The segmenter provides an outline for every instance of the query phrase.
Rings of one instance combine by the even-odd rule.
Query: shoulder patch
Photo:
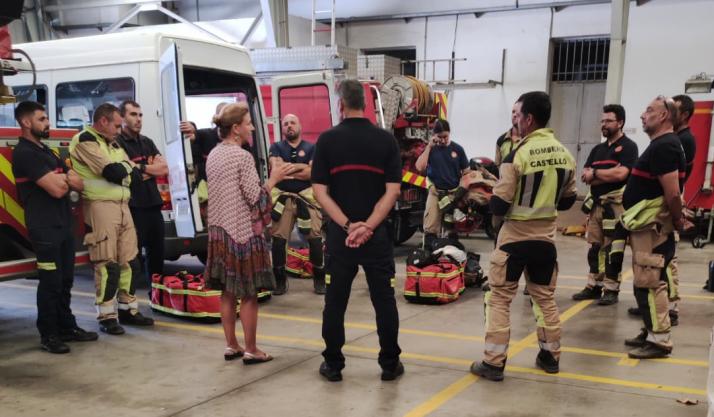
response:
[[[90,133],[85,131],[86,132],[82,132],[79,137],[79,142],[97,142],[96,138]]]

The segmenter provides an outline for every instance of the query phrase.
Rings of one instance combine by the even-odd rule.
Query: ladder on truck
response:
[[[326,32],[327,29],[316,29],[317,15],[322,15],[330,13],[331,17],[330,32],[330,45],[333,46],[335,45],[335,6],[336,0],[329,0],[331,3],[331,8],[328,10],[316,10],[316,6],[317,0],[312,0],[312,7],[311,30],[311,46],[315,46],[315,32]]]

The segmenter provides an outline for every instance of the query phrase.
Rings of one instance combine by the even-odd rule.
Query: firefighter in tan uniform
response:
[[[153,325],[153,320],[140,314],[132,278],[140,277],[141,269],[137,254],[137,238],[128,204],[130,199],[130,184],[133,178],[140,180],[142,175],[158,173],[166,168],[165,161],[160,157],[151,165],[134,165],[115,141],[121,130],[122,122],[118,108],[108,102],[96,108],[93,115],[93,124],[74,136],[70,145],[70,155],[74,169],[84,181],[83,197],[85,222],[90,227],[84,241],[88,248],[94,270],[98,316],[101,331],[114,335],[124,334],[124,330],[117,320],[116,303],[118,298],[119,320],[122,324],[146,326]]]
[[[624,212],[617,227],[616,234],[628,233],[633,254],[634,292],[638,307],[643,316],[644,326],[638,336],[626,340],[625,344],[636,348],[628,353],[629,357],[637,359],[663,358],[670,354],[672,349],[670,316],[669,311],[669,291],[671,276],[671,263],[675,255],[676,240],[675,232],[682,229],[684,222],[681,193],[686,173],[686,163],[685,154],[678,136],[673,131],[673,123],[678,115],[672,99],[659,96],[649,104],[641,117],[644,130],[652,140],[638,160],[627,183],[623,197]],[[624,250],[625,238],[617,241],[620,248],[612,248]]]
[[[621,265],[612,264],[617,258],[608,256],[614,236],[617,219],[623,212],[622,197],[627,178],[638,157],[637,145],[622,132],[625,121],[625,109],[616,103],[604,106],[601,122],[601,132],[607,140],[595,146],[590,153],[584,167],[581,179],[590,186],[590,191],[583,204],[582,209],[588,215],[587,232],[587,241],[591,246],[587,255],[589,267],[588,281],[585,288],[571,297],[575,300],[596,299],[598,305],[611,305],[617,303],[621,279]]]
[[[505,221],[499,233],[495,249],[491,256],[491,266],[488,279],[491,290],[485,295],[486,327],[484,361],[472,363],[471,372],[490,380],[502,381],[510,337],[510,305],[517,292],[519,277],[525,272],[531,303],[537,322],[537,333],[540,349],[535,364],[550,374],[559,372],[560,341],[560,318],[554,295],[558,271],[555,241],[557,211],[570,209],[576,199],[574,158],[555,137],[552,130],[545,127],[550,118],[551,106],[549,96],[543,92],[529,92],[521,96],[516,103],[519,132],[523,137],[521,144],[505,158],[500,168],[500,176],[490,203],[494,216],[503,216]]]
[[[511,117],[512,127],[497,139],[494,163],[500,167],[504,159],[520,144],[521,138],[518,131],[517,120],[517,108],[515,103],[513,104]]]
[[[415,163],[415,168],[420,172],[425,172],[430,184],[426,201],[423,222],[423,229],[424,233],[423,248],[428,251],[432,251],[432,243],[442,234],[442,229],[447,232],[449,238],[456,240],[458,236],[454,229],[454,209],[457,203],[462,200],[467,193],[471,179],[467,178],[462,182],[462,177],[470,171],[467,157],[463,148],[451,139],[449,122],[439,118],[433,125],[433,135],[426,147]]]
[[[293,229],[296,223],[301,234],[307,237],[310,261],[313,265],[313,276],[314,292],[321,295],[326,293],[325,281],[324,254],[322,236],[322,214],[320,206],[314,197],[310,181],[312,162],[315,146],[301,138],[302,129],[298,117],[289,113],[282,119],[281,128],[285,140],[274,143],[269,152],[271,165],[282,164],[289,164],[293,167],[289,176],[274,187],[272,191],[273,209],[271,215],[273,220],[272,231],[272,249],[273,269],[276,280],[276,287],[272,294],[279,295],[285,294],[288,290],[286,270],[287,246]]]

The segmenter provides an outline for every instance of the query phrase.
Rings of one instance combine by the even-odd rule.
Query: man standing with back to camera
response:
[[[365,101],[363,86],[358,80],[347,79],[339,85],[340,105],[344,119],[339,125],[321,134],[318,140],[313,161],[312,180],[316,198],[331,220],[327,225],[328,273],[322,332],[326,347],[322,353],[324,360],[318,372],[329,381],[341,381],[345,360],[341,349],[345,342],[344,316],[350,294],[352,282],[360,264],[365,272],[372,303],[375,310],[380,347],[378,361],[382,371],[381,380],[394,380],[404,373],[404,368],[398,357],[401,352],[398,343],[399,318],[394,294],[395,268],[391,235],[385,220],[400,194],[401,168],[399,149],[395,138],[387,132],[374,126],[364,115]]]

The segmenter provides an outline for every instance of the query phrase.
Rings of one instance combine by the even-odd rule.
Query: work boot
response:
[[[276,282],[276,286],[272,293],[277,296],[283,295],[283,294],[287,293],[288,289],[287,276],[285,268],[273,268],[274,273]]]
[[[633,347],[642,347],[647,343],[646,339],[648,334],[647,330],[644,328],[642,328],[640,333],[636,336],[632,338],[629,338],[625,340],[625,345]]]
[[[100,330],[105,333],[112,335],[121,335],[125,333],[124,328],[120,325],[116,319],[106,319],[99,322],[100,326]]]
[[[320,268],[314,268],[313,273],[313,280],[314,292],[319,295],[324,295],[326,292],[325,273],[324,269]]]
[[[645,342],[644,346],[637,348],[628,352],[628,357],[634,359],[646,359],[665,358],[671,353],[671,349],[661,348],[663,347],[658,346],[651,342]]]
[[[678,326],[679,322],[678,318],[679,316],[677,311],[673,310],[669,310],[669,314],[671,326]]]
[[[119,310],[119,322],[124,325],[147,326],[153,326],[155,321],[151,318],[143,316],[138,310],[135,314],[132,314],[130,310]]]
[[[319,369],[319,373],[329,381],[332,382],[337,382],[342,380],[341,370],[335,369],[330,367],[326,362],[322,362]]]
[[[598,286],[593,287],[587,287],[580,292],[573,295],[571,299],[579,301],[582,300],[593,299],[595,300],[600,299],[602,292],[602,287]]]
[[[96,341],[98,338],[98,334],[94,332],[89,332],[79,327],[75,327],[70,329],[61,330],[59,336],[62,342],[77,342]]]
[[[46,337],[41,340],[41,348],[46,351],[50,353],[57,354],[64,354],[70,352],[70,347],[63,342],[58,336],[53,336]]]
[[[631,307],[627,309],[628,314],[635,316],[642,316],[641,309],[640,311],[639,307],[635,306],[636,307]]]
[[[393,370],[389,370],[385,369],[382,370],[381,379],[383,381],[391,381],[396,379],[401,376],[404,372],[404,367],[400,360]]]
[[[482,361],[481,363],[473,362],[470,368],[470,372],[475,375],[479,376],[492,381],[502,381],[504,378],[504,370],[505,366],[501,367],[497,367],[489,364]]]
[[[617,291],[605,290],[600,298],[597,303],[598,305],[605,306],[616,304],[618,301],[618,293]]]
[[[559,362],[554,357],[551,352],[541,349],[538,354],[536,358],[536,366],[547,372],[545,373],[554,374],[559,372]]]

